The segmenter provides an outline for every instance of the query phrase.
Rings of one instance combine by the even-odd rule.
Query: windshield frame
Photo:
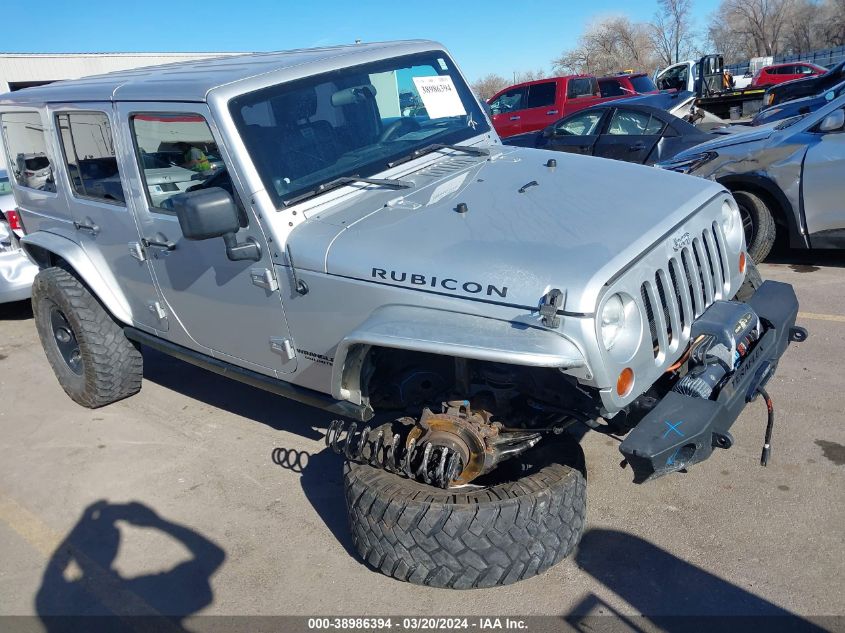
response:
[[[225,102],[225,107],[234,124],[234,129],[247,152],[257,175],[276,210],[286,209],[285,202],[321,185],[338,178],[350,176],[373,177],[392,168],[390,164],[432,143],[455,144],[489,133],[492,129],[479,101],[469,87],[458,67],[445,50],[434,48],[403,55],[398,55],[336,69],[262,87],[255,90],[234,95]],[[369,161],[358,162],[337,170],[324,169],[311,172],[322,176],[307,181],[300,187],[281,193],[277,191],[273,180],[278,174],[270,173],[253,158],[253,144],[245,133],[246,122],[241,112],[242,108],[297,90],[311,87],[355,74],[375,74],[399,68],[409,68],[421,65],[432,65],[437,69],[438,64],[434,63],[439,57],[444,61],[446,68],[440,63],[440,76],[450,76],[460,97],[468,117],[474,124],[465,126],[419,139],[414,142],[396,143],[395,151],[384,153]],[[374,143],[365,147],[373,148],[379,144]]]

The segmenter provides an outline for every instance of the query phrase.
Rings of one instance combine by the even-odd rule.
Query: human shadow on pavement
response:
[[[300,475],[300,483],[307,499],[336,539],[344,548],[348,554],[357,560],[348,525],[343,484],[343,458],[327,447],[316,454],[279,447],[273,450],[272,459],[275,464]]]
[[[101,499],[87,507],[79,520],[55,551],[48,563],[35,599],[35,609],[49,633],[84,630],[89,631],[146,630],[181,631],[184,618],[211,604],[214,600],[209,578],[224,562],[225,552],[219,546],[188,527],[166,520],[146,505],[137,502],[113,504]],[[166,571],[125,578],[114,567],[121,545],[121,533],[117,522],[123,522],[136,527],[158,530],[184,546],[192,556],[189,560],[180,562]]]
[[[212,406],[261,423],[274,429],[294,433],[310,439],[321,439],[324,435],[320,428],[325,429],[331,421],[332,414],[320,410],[220,375],[193,365],[144,346],[144,379]]]
[[[651,624],[643,629],[650,630],[656,625],[660,629],[687,633],[700,630],[725,630],[745,626],[745,630],[801,631],[822,633],[825,629],[734,584],[700,568],[641,538],[621,531],[605,529],[590,529],[584,534],[574,559],[580,569],[590,575],[634,608],[643,617],[628,618],[632,624],[643,619]],[[572,623],[592,611],[589,597],[575,606],[565,618]]]

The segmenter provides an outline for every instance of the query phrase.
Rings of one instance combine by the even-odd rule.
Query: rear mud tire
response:
[[[143,371],[143,360],[139,348],[125,337],[122,327],[113,319],[99,302],[75,276],[63,268],[53,267],[39,271],[34,281],[32,291],[32,306],[38,333],[47,358],[62,388],[77,403],[88,408],[97,408],[133,395],[140,390]],[[75,341],[73,352],[69,355],[67,340]]]
[[[744,228],[746,228],[746,245],[748,254],[754,262],[761,263],[769,254],[775,242],[776,236],[776,225],[771,211],[764,200],[757,195],[747,191],[734,191],[733,195],[740,209]]]
[[[565,444],[550,439],[547,444],[500,466],[493,474],[499,479],[480,489],[462,488],[447,490],[431,487],[372,466],[348,462],[344,468],[344,487],[353,542],[360,555],[370,566],[386,575],[415,584],[444,588],[465,589],[505,585],[542,573],[571,553],[583,534],[586,511],[586,484],[582,449],[572,441]]]

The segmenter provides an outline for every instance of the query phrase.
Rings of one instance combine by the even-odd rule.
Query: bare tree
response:
[[[791,7],[795,0],[722,0],[720,7],[712,19],[717,21],[723,20],[732,36],[738,38],[747,38],[748,43],[753,44],[753,56],[771,56],[779,53],[784,29]]]
[[[692,20],[691,15],[692,0],[658,0],[659,9],[650,25],[651,42],[655,53],[661,64],[667,66],[687,58],[691,55],[693,46]]]
[[[476,95],[483,100],[488,99],[502,89],[510,85],[509,81],[503,77],[497,74],[489,74],[472,83],[471,88]]]
[[[625,16],[609,16],[591,23],[580,37],[576,47],[565,52],[552,63],[558,72],[572,72],[596,74],[607,74],[630,69],[651,71],[659,65],[658,57],[654,53],[649,33],[650,29],[649,25],[633,22]]]

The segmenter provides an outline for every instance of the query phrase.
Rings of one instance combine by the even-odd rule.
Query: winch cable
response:
[[[767,466],[771,452],[771,439],[773,431],[774,419],[774,412],[773,403],[770,397],[764,388],[761,386],[756,390],[761,396],[765,402],[767,407],[767,424],[761,458],[760,462],[763,467]]]

